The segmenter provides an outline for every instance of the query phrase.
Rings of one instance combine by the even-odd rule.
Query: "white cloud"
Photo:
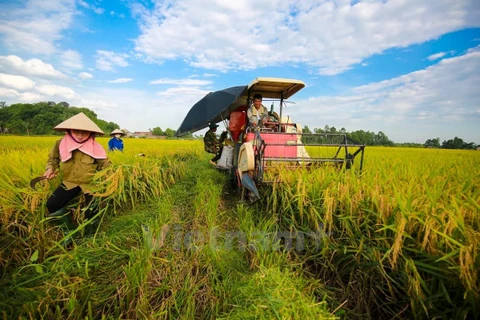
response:
[[[209,91],[200,89],[194,86],[178,86],[154,93],[126,88],[121,89],[108,87],[84,88],[79,88],[76,97],[67,101],[72,105],[83,106],[92,109],[98,114],[99,118],[114,122],[132,131],[145,131],[151,128],[158,126],[164,129],[171,128],[176,130],[184,116],[195,102],[207,94]]]
[[[35,103],[44,100],[46,100],[47,97],[45,95],[34,92],[25,92],[20,94],[19,93],[17,100],[21,102],[26,102]]]
[[[3,14],[0,18],[0,39],[6,47],[13,51],[24,51],[30,53],[47,54],[52,54],[56,51],[55,42],[62,38],[61,33],[65,30],[70,27],[75,13],[75,0],[31,0],[27,2],[13,2],[2,4],[2,8]]]
[[[18,90],[23,91],[31,89],[35,86],[35,82],[25,77],[0,73],[0,85],[2,85],[9,88]]]
[[[16,99],[19,95],[19,94],[16,90],[4,88],[0,87],[0,97],[3,99],[9,98],[12,99]]]
[[[129,78],[120,78],[113,80],[107,82],[112,83],[127,83],[132,81],[135,79]]]
[[[109,51],[97,50],[96,59],[96,65],[98,69],[105,71],[113,71],[115,66],[124,67],[129,65],[126,59],[130,56],[126,54],[120,54],[113,52]]]
[[[294,120],[307,125],[311,128],[322,127],[326,124],[333,125],[339,128],[344,127],[351,131],[360,129],[385,132],[391,139],[397,142],[412,141],[412,131],[424,128],[415,139],[419,142],[425,142],[427,138],[440,137],[451,140],[455,135],[480,144],[480,134],[478,128],[480,121],[480,114],[478,104],[480,100],[480,92],[477,88],[480,81],[480,51],[471,51],[462,56],[444,59],[436,65],[392,79],[353,88],[350,93],[342,96],[327,96],[312,98],[301,101],[287,111],[293,116]]]
[[[79,69],[83,68],[81,54],[74,50],[67,50],[63,52],[62,53],[60,57],[61,64],[68,69]]]
[[[100,15],[104,13],[105,11],[105,9],[98,7],[92,7],[93,11],[97,14]]]
[[[66,76],[58,71],[51,65],[44,62],[38,59],[32,59],[25,61],[16,56],[0,56],[0,71],[5,71],[5,73],[0,73],[0,99],[9,100],[13,100],[13,102],[36,102],[55,99],[67,100],[74,99],[76,95],[75,91],[69,87],[57,85],[51,82],[60,81],[65,84]]]
[[[106,95],[89,92],[75,100],[74,101],[77,105],[81,105],[95,111],[107,111],[109,114],[113,110],[119,109],[118,103],[111,97],[104,96]],[[109,119],[110,122],[111,117],[105,116],[104,119]],[[119,121],[116,118],[115,121]]]
[[[477,46],[472,48],[469,48],[467,51],[467,53],[476,52],[480,52],[480,45]]]
[[[164,79],[159,79],[150,81],[149,84],[169,84],[185,86],[201,86],[208,85],[212,83],[213,82],[205,80],[187,79],[174,79],[162,78]]]
[[[7,56],[0,56],[0,70],[10,74],[14,74],[38,77],[52,79],[62,79],[67,77],[57,70],[50,64],[45,63],[39,59],[32,59],[25,61],[19,57],[14,55]]]
[[[96,5],[91,5],[86,2],[82,0],[77,0],[78,5],[87,9],[88,9],[92,10],[95,14],[100,15],[104,13],[105,11],[106,10],[100,7],[94,6]],[[111,15],[113,11],[110,11],[110,13]]]
[[[13,103],[22,102],[34,103],[39,101],[46,100],[47,97],[43,95],[36,92],[31,91],[25,92],[19,92],[15,90],[0,87],[0,98],[5,100],[9,100]]]
[[[42,84],[44,85],[39,85],[35,87],[35,90],[40,94],[50,97],[57,97],[67,99],[72,99],[76,97],[76,93],[70,88],[62,86],[60,86],[52,84]]]
[[[79,88],[76,97],[67,101],[72,105],[83,106],[92,109],[98,114],[99,118],[114,122],[132,131],[146,131],[150,128],[159,126],[163,129],[170,128],[176,130],[184,116],[195,102],[210,92],[190,86],[186,87],[176,87],[161,91],[154,94],[150,92],[125,88],[98,87],[94,88]]]
[[[78,75],[80,79],[89,79],[93,78],[93,75],[89,73],[85,72],[80,72],[82,73],[78,73],[80,74]]]
[[[172,98],[172,97],[177,99],[176,102],[184,101],[185,99],[181,98],[188,96],[201,97],[209,93],[209,91],[206,91],[198,88],[192,87],[185,87],[179,86],[181,87],[177,87],[169,88],[164,91],[157,92],[157,96],[161,96],[165,97]],[[191,98],[187,98],[188,101],[191,101]]]
[[[429,61],[433,61],[439,59],[443,57],[448,53],[445,52],[438,52],[440,53],[433,54],[427,57],[427,58]]]
[[[185,59],[191,66],[219,70],[244,69],[300,63],[308,65],[322,74],[338,74],[361,62],[366,58],[394,47],[404,47],[434,39],[446,33],[469,27],[480,26],[480,8],[475,0],[436,0],[420,1],[414,0],[392,1],[375,0],[363,1],[350,5],[351,1],[320,0],[305,2],[259,0],[255,1],[229,2],[220,1],[207,3],[192,0],[179,2],[157,2],[155,8],[151,10],[135,5],[134,12],[140,19],[141,34],[135,41],[137,51],[145,55],[147,61],[162,61],[172,59]]]
[[[77,0],[77,3],[81,6],[85,8],[89,8],[90,7],[89,4],[82,0]]]
[[[451,50],[447,52],[441,52],[434,54],[431,55],[426,58],[430,61],[433,61],[444,57],[448,55],[452,55],[456,52],[453,50]],[[469,51],[472,50],[475,50],[475,48],[471,48],[467,50]]]

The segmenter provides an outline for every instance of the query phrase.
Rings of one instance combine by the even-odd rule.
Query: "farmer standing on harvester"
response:
[[[56,126],[53,130],[58,130],[65,131],[65,135],[62,139],[57,141],[49,154],[46,170],[43,176],[47,179],[53,179],[57,174],[59,168],[63,180],[60,185],[47,200],[48,216],[54,224],[60,227],[65,236],[70,232],[76,228],[71,215],[69,211],[65,208],[69,201],[81,192],[84,192],[86,207],[83,211],[86,219],[91,219],[97,214],[98,208],[94,203],[94,198],[89,185],[91,184],[94,173],[105,168],[111,164],[103,147],[95,140],[95,134],[103,134],[103,131],[91,120],[84,113],[79,113]],[[90,232],[98,225],[98,218],[97,221],[92,221],[87,226],[85,231]],[[64,241],[64,246],[68,246],[72,243],[72,239],[68,236]]]

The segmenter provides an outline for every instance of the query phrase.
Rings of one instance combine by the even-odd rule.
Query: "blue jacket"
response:
[[[120,150],[118,151],[123,151],[124,148],[123,141],[122,139],[118,139],[114,137],[111,139],[110,139],[108,143],[109,151]]]

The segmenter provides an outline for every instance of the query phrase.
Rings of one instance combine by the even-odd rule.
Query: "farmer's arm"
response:
[[[266,107],[262,106],[263,108],[262,116],[262,120],[263,122],[267,122],[269,117],[268,110]]]
[[[250,125],[252,126],[256,126],[258,124],[258,120],[257,116],[254,116],[253,113],[253,106],[250,106],[247,111],[247,117]]]
[[[44,175],[47,179],[51,179],[55,177],[55,171],[59,168],[60,158],[59,149],[60,141],[62,140],[58,140],[55,144],[53,148],[51,150],[48,157],[46,169]]]
[[[220,136],[219,143],[220,145],[223,144],[223,143],[227,137],[228,131],[223,131]]]
[[[110,166],[111,165],[111,161],[107,158],[105,159],[99,159],[95,160],[98,162],[97,168],[99,171],[104,169]]]

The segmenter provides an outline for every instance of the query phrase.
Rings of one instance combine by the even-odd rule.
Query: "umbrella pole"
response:
[[[283,92],[281,92],[280,107],[279,123],[278,132],[281,132],[282,124],[283,105]]]
[[[221,118],[224,125],[226,129],[226,130],[228,133],[230,139],[232,138],[229,128],[226,118],[225,120],[221,114]]]

